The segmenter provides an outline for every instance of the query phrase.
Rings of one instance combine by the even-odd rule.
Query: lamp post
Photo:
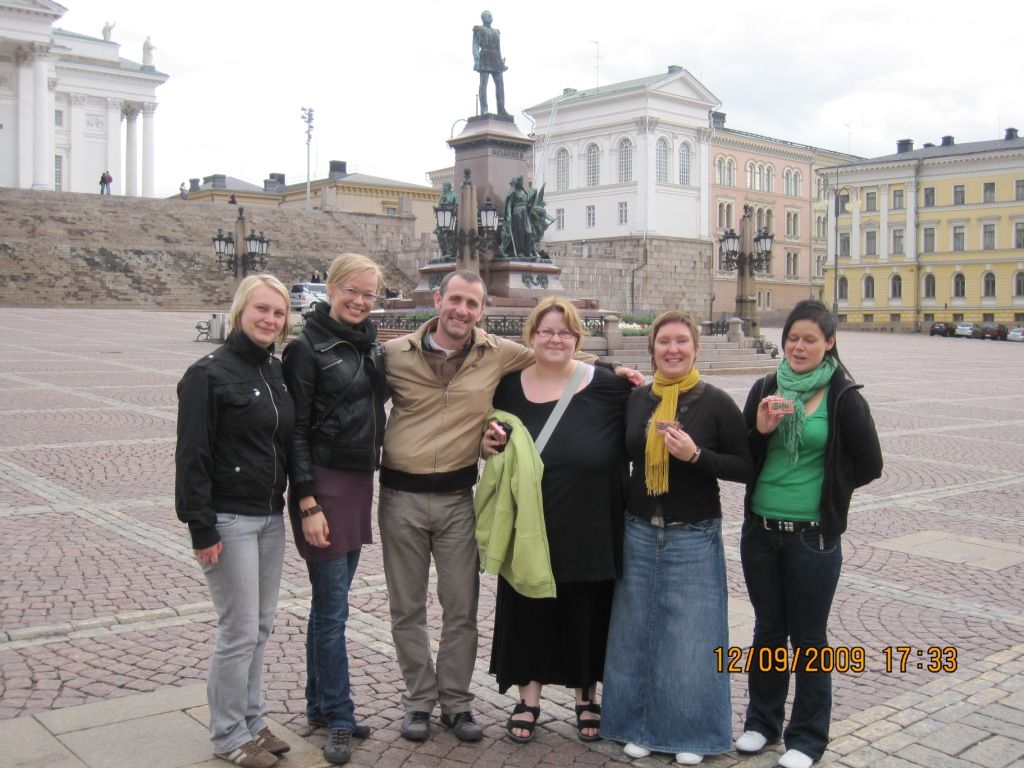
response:
[[[311,194],[310,171],[310,148],[313,129],[314,110],[311,108],[301,107],[302,118],[306,125],[307,163],[306,203],[306,211],[311,210]]]
[[[820,194],[833,197],[834,202],[833,209],[834,232],[833,251],[833,291],[832,314],[838,323],[839,314],[838,310],[839,264],[839,223],[838,219],[841,212],[841,188],[839,184],[839,171],[837,168],[835,185],[830,184],[825,174],[818,174],[821,182]]]
[[[738,234],[731,228],[719,238],[719,269],[737,272],[736,314],[743,322],[744,334],[755,337],[759,335],[755,294],[755,273],[764,271],[768,268],[771,258],[771,250],[774,236],[765,228],[755,232],[752,219],[753,213],[751,206],[745,204]]]
[[[271,241],[264,237],[262,230],[258,235],[253,228],[246,236],[246,224],[243,207],[239,207],[234,232],[226,234],[219,228],[217,234],[212,241],[219,268],[233,274],[238,281],[251,272],[260,272],[266,269],[266,259]]]
[[[448,203],[441,203],[434,208],[439,244],[442,255],[441,261],[457,261],[457,255],[467,248],[470,260],[477,259],[484,253],[497,251],[499,243],[498,237],[500,217],[493,202],[488,197],[478,213],[476,231],[459,228],[457,207]]]

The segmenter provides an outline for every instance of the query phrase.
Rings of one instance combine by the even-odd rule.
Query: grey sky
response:
[[[369,2],[178,0],[62,0],[69,10],[58,26],[99,37],[104,21],[116,22],[113,37],[125,58],[141,61],[142,40],[153,37],[156,67],[171,77],[157,92],[157,193],[170,196],[186,178],[222,172],[259,184],[270,171],[286,173],[289,183],[306,179],[306,145],[300,107],[314,107],[313,178],[325,176],[330,159],[348,160],[349,170],[425,184],[424,172],[452,163],[446,141],[456,120],[474,114],[477,76],[472,70],[471,31],[484,7],[492,11],[509,69],[505,76],[507,107],[525,133],[531,128],[519,111],[561,93],[563,87],[585,88],[650,75],[674,63],[689,69],[722,103],[729,127],[868,156],[893,153],[897,138],[913,138],[917,146],[950,133],[960,142],[999,138],[1007,125],[1024,130],[1024,67],[1020,62],[1020,31],[1024,24],[1024,4],[980,0],[970,3],[852,1],[767,3],[739,0],[731,5],[655,0],[628,3],[432,1]]]

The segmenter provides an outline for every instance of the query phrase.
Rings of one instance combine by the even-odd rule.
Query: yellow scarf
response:
[[[699,382],[701,377],[695,366],[685,376],[672,379],[665,378],[656,370],[651,392],[661,398],[650,419],[647,430],[647,437],[645,453],[646,485],[648,495],[659,495],[668,492],[668,477],[669,455],[665,442],[664,435],[656,430],[656,426],[659,421],[676,421],[679,394],[684,394],[694,388]]]

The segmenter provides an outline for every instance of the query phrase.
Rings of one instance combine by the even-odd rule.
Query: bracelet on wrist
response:
[[[319,513],[323,513],[323,508],[319,503],[313,506],[306,509],[299,508],[299,512],[300,516],[303,519],[307,518]]]
[[[701,450],[698,446],[691,457],[688,461],[688,463],[695,464],[699,459],[701,452]]]

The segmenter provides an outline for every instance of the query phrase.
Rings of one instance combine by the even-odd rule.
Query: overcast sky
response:
[[[875,0],[704,3],[652,0],[613,3],[438,0],[276,0],[60,0],[69,10],[56,26],[100,38],[104,21],[116,22],[112,39],[121,44],[121,57],[140,62],[142,42],[148,34],[156,47],[154,64],[171,78],[156,91],[157,194],[171,195],[185,179],[222,172],[258,184],[272,171],[285,173],[289,184],[306,180],[306,139],[301,107],[313,107],[315,112],[311,157],[313,178],[326,177],[329,160],[347,160],[349,171],[426,184],[425,173],[454,162],[446,140],[475,109],[477,74],[472,70],[471,31],[484,7],[492,11],[506,61],[506,105],[525,134],[531,127],[520,111],[559,94],[565,86],[582,89],[659,73],[672,63],[688,69],[720,100],[729,127],[869,157],[893,153],[897,139],[912,138],[917,146],[951,133],[958,143],[999,138],[1008,125],[1024,130],[1024,67],[1020,60],[1024,2],[980,0],[964,3]]]

